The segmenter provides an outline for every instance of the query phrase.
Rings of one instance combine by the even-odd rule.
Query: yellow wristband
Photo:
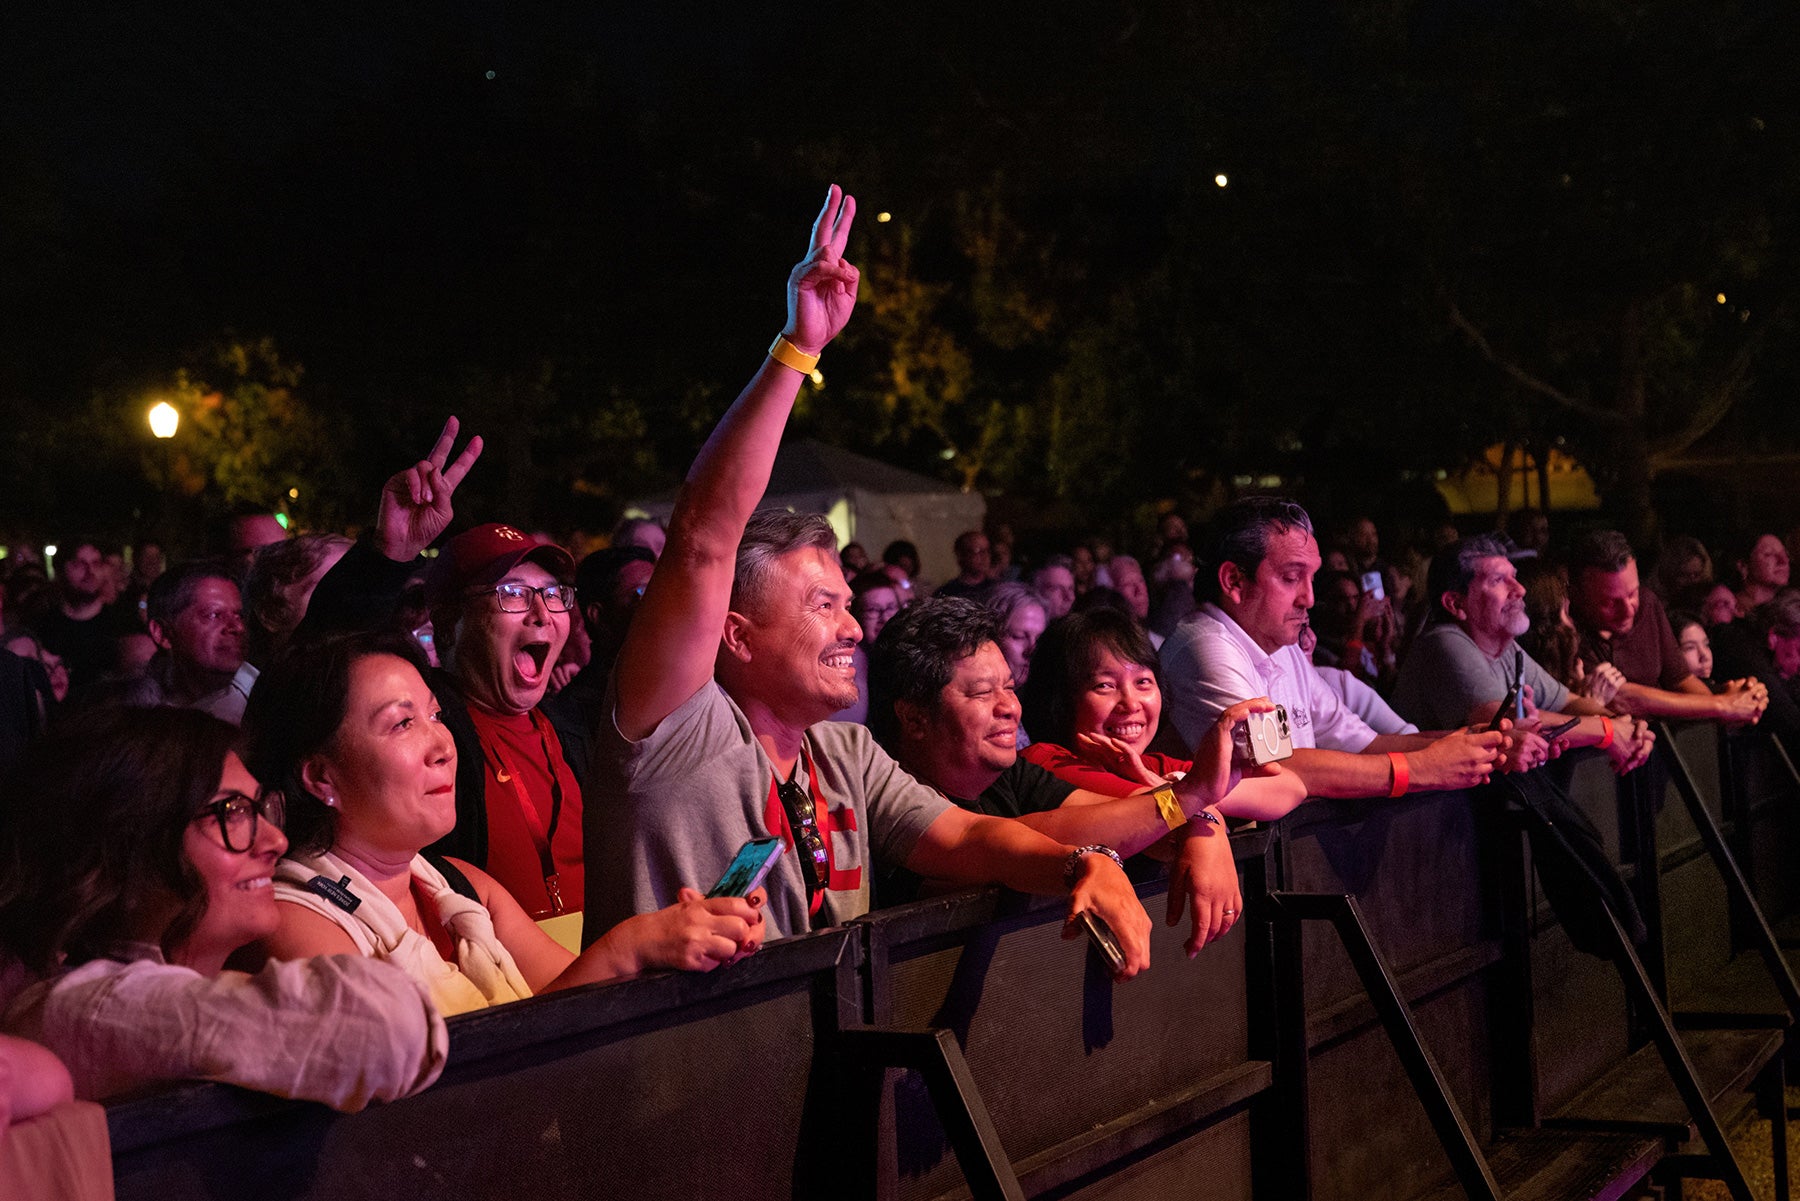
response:
[[[768,351],[768,356],[777,362],[804,375],[809,374],[815,369],[820,356],[807,354],[796,347],[783,336],[778,335]]]
[[[1158,812],[1170,830],[1176,830],[1187,824],[1188,819],[1173,789],[1166,785],[1157,789],[1152,793]]]

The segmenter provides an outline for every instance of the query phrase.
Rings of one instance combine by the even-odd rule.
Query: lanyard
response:
[[[550,821],[546,829],[535,805],[498,745],[484,737],[480,742],[488,766],[497,782],[511,786],[539,857],[545,888],[551,906],[548,916],[560,915],[565,909],[551,845],[560,819],[564,796],[557,769],[559,753],[551,749],[551,727],[535,708],[527,711],[532,727],[539,736],[550,781],[552,802]]]
[[[818,775],[809,753],[802,746],[802,758],[807,769],[807,794],[813,807],[813,820],[810,824],[824,853],[824,863],[817,862],[806,847],[802,834],[807,825],[786,795],[778,776],[772,776],[769,794],[769,811],[783,816],[788,844],[802,860],[801,875],[807,885],[809,914],[816,919],[821,914],[825,892],[835,884],[830,840],[831,836],[827,804],[818,786]]]

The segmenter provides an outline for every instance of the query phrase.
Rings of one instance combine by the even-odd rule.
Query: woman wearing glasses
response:
[[[442,1021],[419,986],[386,966],[343,955],[268,964],[253,975],[225,969],[228,958],[278,925],[270,878],[286,844],[279,796],[262,791],[232,749],[237,731],[198,711],[113,709],[96,712],[51,734],[34,748],[0,806],[0,947],[40,978],[5,1005],[6,1029],[49,1046],[67,1063],[81,1098],[104,1099],[159,1080],[205,1078],[351,1110],[414,1093],[435,1080],[443,1065],[448,1041]]]
[[[443,838],[457,822],[458,753],[413,645],[401,636],[350,633],[301,647],[262,674],[245,717],[248,761],[286,795],[292,855],[275,870],[279,924],[260,946],[275,959],[347,952],[387,959],[427,988],[441,1012],[454,1014],[551,990],[663,968],[705,971],[756,951],[763,937],[762,896],[707,899],[687,888],[675,905],[625,920],[575,956],[542,931],[504,884],[466,861],[424,855],[422,850]]]

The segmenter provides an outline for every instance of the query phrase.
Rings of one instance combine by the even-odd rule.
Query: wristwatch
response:
[[[1077,879],[1081,857],[1091,853],[1103,854],[1110,858],[1123,869],[1122,859],[1115,850],[1102,844],[1090,844],[1074,849],[1066,859],[1063,874],[1063,881],[1066,889],[1072,889]]]

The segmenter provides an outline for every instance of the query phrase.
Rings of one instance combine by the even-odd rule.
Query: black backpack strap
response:
[[[481,899],[475,887],[466,875],[445,856],[425,851],[424,857],[428,863],[445,877],[446,881],[456,893],[479,903]]]

